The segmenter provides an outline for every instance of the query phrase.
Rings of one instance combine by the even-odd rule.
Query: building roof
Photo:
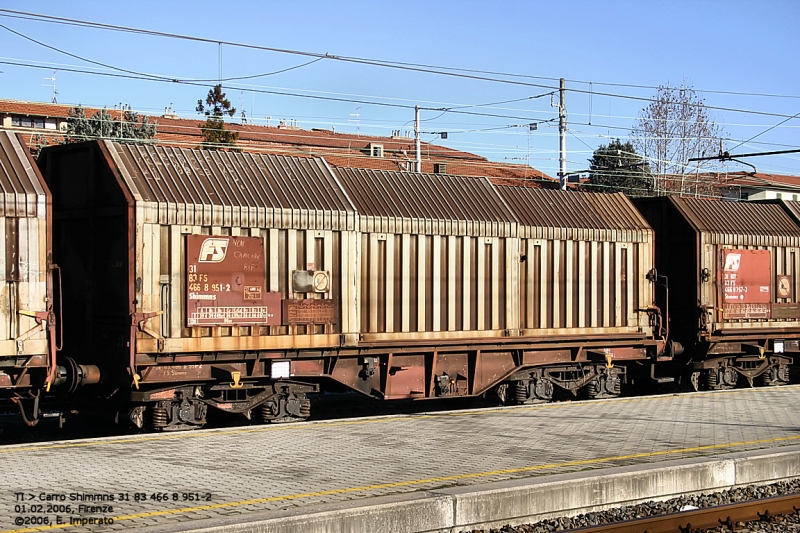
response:
[[[800,176],[783,175],[779,174],[765,173],[730,172],[732,173],[710,173],[719,179],[720,183],[730,186],[734,186],[763,189],[766,188],[800,190]]]
[[[277,154],[324,158],[331,166],[337,167],[409,171],[414,169],[415,144],[413,139],[402,137],[389,137],[352,134],[320,129],[305,130],[285,125],[272,126],[226,123],[227,128],[240,134],[237,146],[246,150]],[[477,177],[489,177],[496,183],[511,185],[525,184],[529,186],[556,187],[558,182],[542,172],[526,165],[492,162],[482,156],[431,143],[422,142],[421,146],[422,156],[422,171],[426,173],[436,172]],[[202,120],[166,116],[149,116],[151,123],[157,124],[156,140],[160,143],[191,148],[199,146],[202,141]],[[66,119],[73,105],[0,99],[0,118],[4,115],[19,115]],[[371,155],[371,145],[382,145],[382,158]],[[106,109],[113,117],[119,118],[124,111],[118,109]],[[86,116],[91,116],[100,109],[86,107]]]

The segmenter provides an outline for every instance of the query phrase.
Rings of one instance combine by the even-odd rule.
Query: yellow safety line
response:
[[[442,413],[429,413],[417,415],[391,416],[353,420],[343,420],[331,422],[314,422],[307,424],[270,425],[258,427],[238,428],[230,430],[212,430],[183,432],[126,438],[112,438],[108,440],[97,440],[51,444],[13,445],[9,447],[0,448],[0,454],[27,451],[84,447],[183,439],[254,433],[334,427],[353,425],[361,425],[396,422],[414,421],[424,419],[502,414],[518,411],[533,411],[579,407],[590,407],[594,405],[613,403],[634,403],[665,400],[674,397],[673,393],[655,396],[593,400],[577,402],[560,402],[501,408],[474,409]],[[685,394],[686,399],[698,399],[713,395],[767,392],[790,392],[796,387],[782,387],[777,389],[741,389]]]
[[[769,443],[775,443],[800,439],[800,435],[720,444],[707,445],[673,450],[663,450],[592,459],[563,462],[475,473],[471,473],[379,484],[270,497],[181,508],[131,514],[111,517],[115,522],[135,519],[187,513],[208,510],[299,499],[383,489],[395,488],[434,483],[448,482],[499,475],[513,474],[543,470],[650,457],[672,455],[676,454]],[[54,524],[52,525],[0,531],[0,533],[21,533],[80,527],[68,524]]]

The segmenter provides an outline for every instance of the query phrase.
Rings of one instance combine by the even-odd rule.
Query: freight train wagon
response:
[[[102,385],[98,390],[131,407],[126,414],[137,427],[148,423],[154,429],[177,429],[203,426],[208,406],[249,416],[257,407],[265,420],[301,419],[309,415],[307,394],[319,386],[295,381],[291,362],[303,354],[331,353],[358,340],[355,317],[355,212],[323,160],[121,144],[96,141],[44,149],[38,161],[54,199],[54,257],[62,271],[64,354],[101,369]]]
[[[654,233],[624,194],[603,194],[559,191],[514,187],[498,187],[498,192],[519,220],[520,267],[518,280],[520,337],[543,344],[526,350],[527,360],[546,365],[529,373],[531,380],[515,383],[517,399],[550,399],[535,384],[544,384],[549,392],[548,382],[573,393],[583,389],[589,398],[618,395],[623,381],[634,382],[643,387],[672,382],[673,378],[656,369],[683,349],[669,338],[664,327],[666,318],[662,309],[654,305],[653,267]],[[527,396],[520,390],[528,383]]]
[[[39,401],[43,392],[47,392],[56,380],[55,347],[52,343],[55,321],[52,312],[52,297],[48,265],[51,243],[47,225],[50,197],[36,166],[24,145],[10,132],[0,131],[0,184],[3,192],[0,211],[0,401],[6,411],[11,410],[22,415],[22,419],[30,425],[35,424],[39,414]]]
[[[509,188],[500,192],[485,179],[392,172],[332,170],[323,160],[94,141],[44,149],[38,163],[53,195],[54,258],[63,279],[57,306],[63,310],[63,354],[101,373],[101,385],[90,390],[127,406],[125,413],[135,425],[165,430],[200,427],[209,407],[271,421],[303,420],[310,414],[307,394],[335,384],[383,399],[475,396],[495,391],[504,399],[521,402],[551,398],[555,389],[597,396],[617,395],[630,365],[647,370],[664,351],[648,272],[652,266],[652,230],[622,195],[599,196]],[[530,217],[530,210],[548,211],[552,216]]]
[[[418,398],[480,395],[494,390],[507,403],[550,400],[558,391],[597,397],[618,395],[630,362],[637,374],[648,374],[664,345],[653,328],[652,287],[645,277],[652,265],[652,230],[623,195],[597,195],[515,187],[496,187],[483,178],[335,168],[335,172],[358,214],[360,241],[359,273],[360,359],[351,359],[364,367],[351,370],[350,386],[381,398]]]
[[[674,372],[690,379],[694,388],[717,389],[731,388],[741,380],[754,384],[776,385],[788,383],[791,355],[800,351],[800,290],[797,285],[800,262],[800,228],[780,206],[775,204],[708,200],[672,197],[635,200],[635,204],[656,232],[656,264],[659,288],[657,300],[665,307],[669,296],[670,335],[686,347],[685,357],[675,360],[685,364]]]

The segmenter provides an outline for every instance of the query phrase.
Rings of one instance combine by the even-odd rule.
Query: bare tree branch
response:
[[[655,193],[706,194],[716,192],[717,182],[700,183],[695,179],[688,180],[687,188],[687,173],[693,174],[700,169],[699,165],[690,165],[689,158],[709,156],[718,153],[723,132],[710,116],[703,99],[685,80],[680,87],[660,86],[654,99],[648,106],[641,110],[631,136],[632,144],[642,156],[648,160],[653,174],[653,189]]]

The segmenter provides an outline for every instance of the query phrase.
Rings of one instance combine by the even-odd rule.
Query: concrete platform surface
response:
[[[161,531],[248,531],[271,532],[308,531],[459,531],[481,525],[520,523],[539,517],[573,514],[610,505],[800,476],[800,386],[561,403],[491,409],[305,423],[11,446],[0,448],[0,531],[111,531],[129,529]]]

